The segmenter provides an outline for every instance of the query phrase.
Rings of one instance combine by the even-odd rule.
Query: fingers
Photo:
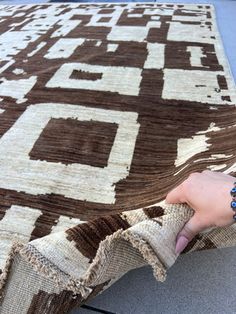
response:
[[[205,170],[204,169],[201,173],[208,176],[209,177],[216,179],[221,179],[222,177],[222,173],[219,173],[215,171]]]
[[[203,223],[201,218],[198,213],[195,213],[193,217],[185,224],[183,228],[179,233],[177,237],[176,247],[175,250],[176,254],[180,254],[191,240],[200,232],[207,228],[207,226]]]
[[[222,180],[222,178],[229,179],[231,182],[233,178],[231,178],[233,177],[229,175],[222,172],[215,171],[209,170],[203,170],[201,173],[215,179]]]
[[[173,189],[167,194],[166,199],[165,199],[167,203],[182,203],[187,202],[188,204],[186,192],[188,191],[192,181],[196,181],[196,178],[199,178],[200,174],[201,173],[196,172],[192,172],[186,180],[185,180],[179,185]]]
[[[171,204],[172,203],[184,203],[185,201],[185,197],[183,189],[182,184],[179,185],[170,191],[167,195],[165,200],[166,202]]]

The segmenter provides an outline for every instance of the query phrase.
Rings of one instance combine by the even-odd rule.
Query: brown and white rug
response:
[[[164,201],[166,194],[192,172],[208,169],[236,175],[236,99],[235,88],[217,29],[213,7],[208,5],[177,5],[149,3],[119,4],[56,4],[13,6],[0,6],[0,244],[0,260],[1,314],[65,313],[101,292],[130,270],[148,264],[152,266],[155,277],[162,282],[165,278],[167,269],[172,266],[177,257],[174,251],[176,235],[194,212],[187,205],[167,205]],[[184,252],[236,245],[236,225],[226,228],[216,228],[200,234],[193,239]]]

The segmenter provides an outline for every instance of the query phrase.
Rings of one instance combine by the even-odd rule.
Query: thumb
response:
[[[192,239],[200,232],[207,228],[202,221],[201,216],[200,218],[199,214],[195,213],[191,219],[185,224],[183,228],[179,233],[177,237],[177,240],[175,250],[176,254],[180,254],[185,248]]]

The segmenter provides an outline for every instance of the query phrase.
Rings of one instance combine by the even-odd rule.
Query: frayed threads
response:
[[[69,290],[73,291],[75,297],[79,295],[80,295],[84,298],[82,299],[87,299],[90,294],[92,293],[93,289],[85,285],[81,279],[77,280],[70,279],[66,287]]]
[[[138,250],[142,256],[144,260],[146,260],[148,264],[152,267],[154,277],[159,281],[164,282],[166,279],[166,268],[159,259],[154,251],[150,245],[143,239],[138,235],[126,230],[126,232],[124,232],[123,237],[126,241],[130,242],[132,246]]]
[[[7,282],[8,276],[9,275],[12,264],[13,261],[16,254],[22,249],[24,245],[23,244],[19,242],[15,242],[12,246],[4,268],[0,276],[0,299],[1,301],[4,297],[4,288]]]

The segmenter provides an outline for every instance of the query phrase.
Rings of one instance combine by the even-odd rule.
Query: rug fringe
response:
[[[157,255],[147,241],[143,240],[139,235],[132,233],[128,231],[122,236],[128,241],[132,244],[132,246],[138,249],[142,256],[152,268],[154,277],[159,281],[164,282],[166,279],[166,268],[157,256]]]
[[[23,244],[19,242],[14,242],[16,243],[13,243],[11,250],[6,261],[5,266],[1,274],[0,275],[0,300],[4,298],[4,289],[5,285],[7,282],[11,267],[15,256],[20,250],[24,245]]]
[[[108,251],[114,249],[117,244],[117,241],[121,240],[125,240],[133,247],[138,250],[144,261],[152,267],[154,275],[156,279],[163,282],[166,277],[166,268],[160,260],[150,245],[138,235],[128,230],[119,229],[119,230],[108,236],[100,243],[97,253],[91,264],[84,274],[81,278],[74,278],[70,275],[64,272],[46,258],[31,244],[25,245],[18,243],[12,248],[11,255],[8,260],[6,268],[0,278],[0,289],[3,289],[8,277],[12,262],[17,253],[18,254],[33,267],[36,272],[54,281],[55,285],[62,287],[66,290],[71,291],[76,295],[80,294],[85,299],[89,296],[93,289],[92,289],[97,283],[98,274],[104,273],[106,268],[109,264],[106,257]]]

